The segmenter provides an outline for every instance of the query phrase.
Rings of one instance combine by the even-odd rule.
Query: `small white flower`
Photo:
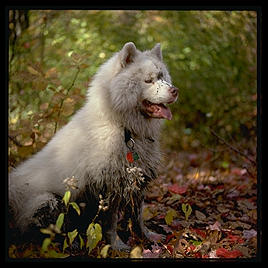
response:
[[[65,184],[66,188],[69,189],[78,189],[77,183],[78,185],[78,179],[77,179],[73,176],[70,178],[68,177],[63,180],[63,184]]]

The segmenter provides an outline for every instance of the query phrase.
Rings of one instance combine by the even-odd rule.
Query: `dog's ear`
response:
[[[120,58],[122,67],[126,67],[129,64],[133,62],[137,54],[137,50],[135,44],[133,42],[130,42],[126,43],[120,52]]]
[[[162,57],[161,44],[159,43],[157,43],[153,49],[151,51],[152,54],[156,56],[157,56],[158,59],[162,61]]]

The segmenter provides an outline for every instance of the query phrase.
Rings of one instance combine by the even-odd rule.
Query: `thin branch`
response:
[[[75,75],[71,85],[70,86],[67,90],[66,97],[68,96],[69,92],[74,85],[78,75],[80,71],[80,67],[78,65],[77,67],[77,71]],[[55,121],[55,125],[54,134],[55,134],[57,130],[58,122],[60,115],[63,104],[63,103],[65,99],[62,99],[60,105],[58,113],[56,123]]]
[[[227,142],[221,137],[212,129],[210,127],[210,130],[211,134],[217,138],[232,150],[237,153],[241,155],[247,159],[256,166],[257,165],[255,160],[251,158],[246,154],[242,152],[232,145]]]

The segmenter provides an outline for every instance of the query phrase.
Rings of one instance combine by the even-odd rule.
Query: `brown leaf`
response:
[[[65,116],[67,116],[71,115],[74,111],[74,100],[70,98],[67,98],[64,102],[62,110],[62,114]]]
[[[49,105],[49,103],[44,103],[40,105],[40,110],[43,110],[44,111],[45,109],[46,111]]]
[[[57,78],[57,71],[56,67],[54,67],[50,68],[47,72],[46,71],[45,78]]]
[[[40,75],[40,74],[37,70],[30,66],[28,66],[27,69],[31,74],[36,75]]]
[[[143,213],[142,216],[144,221],[150,220],[153,216],[154,218],[154,215],[151,211],[149,207],[148,206],[143,209]]]
[[[201,212],[197,210],[195,210],[195,215],[197,218],[197,219],[201,220],[205,220],[206,219],[206,215]]]

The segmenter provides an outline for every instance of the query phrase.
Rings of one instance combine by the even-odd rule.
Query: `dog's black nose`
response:
[[[177,97],[178,93],[178,88],[174,87],[171,87],[169,90],[172,95],[174,98]]]

